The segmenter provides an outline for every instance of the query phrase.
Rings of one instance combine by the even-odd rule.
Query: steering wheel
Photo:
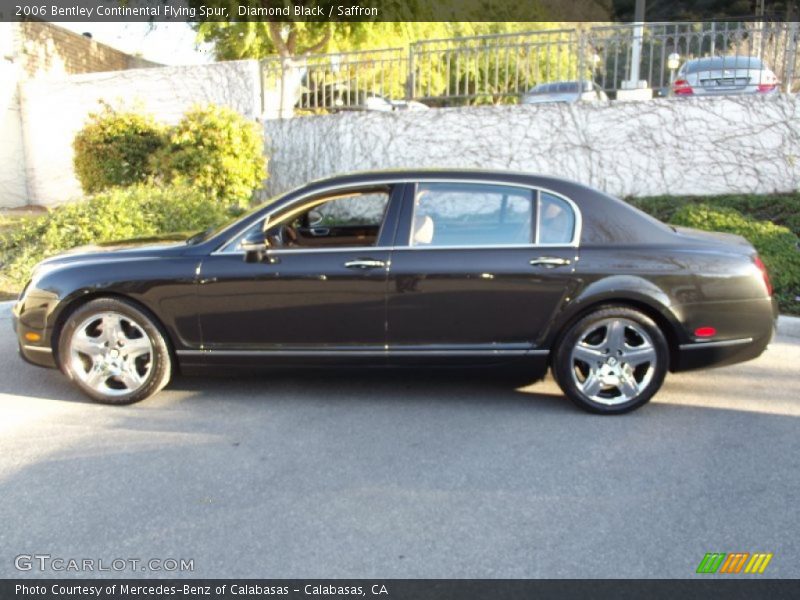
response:
[[[294,228],[290,224],[286,224],[281,227],[279,231],[279,235],[280,241],[282,246],[296,246],[298,241],[298,235]]]
[[[298,235],[294,228],[289,224],[284,224],[282,225],[275,225],[264,232],[265,237],[269,247],[275,248],[296,246],[298,241]]]

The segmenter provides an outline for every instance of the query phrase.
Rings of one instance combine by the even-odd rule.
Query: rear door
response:
[[[390,351],[413,350],[423,352],[505,355],[523,354],[531,350],[573,284],[580,224],[577,208],[572,202],[553,193],[516,185],[458,181],[450,183],[424,182],[408,186],[391,262],[387,302],[388,345]]]

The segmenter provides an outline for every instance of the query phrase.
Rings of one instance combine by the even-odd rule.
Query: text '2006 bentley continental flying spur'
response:
[[[35,365],[60,368],[79,388],[98,402],[132,403],[159,392],[177,369],[186,372],[221,367],[357,365],[516,365],[525,368],[531,380],[542,378],[549,367],[565,395],[586,411],[620,414],[643,405],[659,390],[667,372],[731,364],[759,356],[770,341],[777,313],[768,275],[754,248],[741,237],[666,226],[622,201],[574,182],[519,173],[442,170],[409,170],[352,174],[316,181],[277,198],[228,225],[178,243],[74,252],[40,262],[14,308],[14,322],[22,356]]]

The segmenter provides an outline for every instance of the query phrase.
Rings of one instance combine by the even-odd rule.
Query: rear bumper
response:
[[[714,342],[699,342],[680,345],[677,355],[677,364],[673,365],[673,371],[682,371],[712,367],[720,367],[754,359],[761,355],[768,345],[772,336],[768,335],[758,339],[744,338]]]
[[[725,323],[727,330],[737,329],[740,334],[727,336],[723,339],[712,339],[706,340],[696,339],[679,345],[671,367],[671,371],[681,371],[729,365],[754,359],[761,355],[768,346],[776,332],[778,312],[777,302],[773,297],[762,300],[740,303],[736,310],[732,310],[730,305],[717,305],[714,312],[720,323]]]

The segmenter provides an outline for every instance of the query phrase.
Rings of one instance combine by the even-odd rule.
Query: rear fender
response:
[[[581,290],[574,299],[566,298],[562,309],[553,320],[551,325],[537,345],[544,348],[555,348],[562,333],[573,323],[586,314],[603,305],[624,305],[639,309],[655,320],[662,329],[670,342],[670,347],[689,341],[673,308],[673,304],[667,294],[652,282],[640,277],[628,275],[618,275],[604,278],[593,282]]]

